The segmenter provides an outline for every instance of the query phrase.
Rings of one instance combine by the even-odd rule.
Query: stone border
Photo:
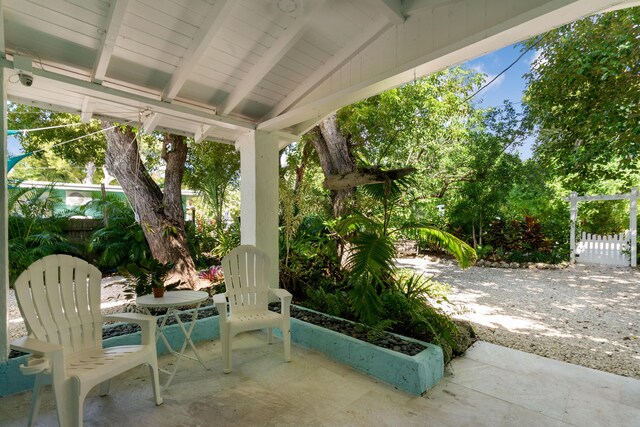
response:
[[[511,269],[546,269],[550,270],[563,269],[568,267],[569,263],[565,261],[557,264],[552,264],[537,262],[539,263],[529,262],[524,262],[520,263],[516,262],[498,261],[492,261],[481,259],[476,262],[475,266],[480,267],[500,268]]]
[[[398,335],[402,339],[419,343],[428,348],[413,357],[374,345],[291,317],[291,334],[293,342],[303,347],[319,351],[329,357],[402,390],[415,395],[420,395],[437,384],[444,375],[444,359],[441,347]],[[19,370],[19,366],[26,363],[29,356],[23,355],[0,365],[0,397],[32,389],[35,376],[24,376]],[[219,338],[219,326],[218,315],[198,320],[191,336],[194,343]],[[103,343],[104,347],[140,344],[140,332],[105,339]],[[167,326],[164,332],[172,345],[177,346],[181,344],[183,336],[178,324]],[[168,352],[161,339],[157,345],[158,354],[164,354]],[[313,311],[302,307],[295,306],[303,310]]]

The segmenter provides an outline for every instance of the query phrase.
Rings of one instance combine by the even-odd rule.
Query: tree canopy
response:
[[[629,186],[638,184],[640,167],[640,51],[637,44],[640,39],[640,8],[629,8],[582,19],[548,33],[537,45],[538,53],[527,76],[528,85],[524,99],[529,122],[538,129],[535,155],[553,177],[559,179],[565,188],[580,192],[628,190]],[[530,40],[527,44],[532,45],[537,40]]]

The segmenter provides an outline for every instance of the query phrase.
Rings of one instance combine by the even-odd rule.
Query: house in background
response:
[[[59,213],[71,210],[75,210],[94,200],[103,200],[103,188],[106,195],[114,195],[124,201],[128,200],[120,186],[112,185],[90,184],[68,183],[55,183],[44,181],[34,181],[26,180],[19,183],[17,187],[24,188],[44,188],[53,186],[53,190],[49,194],[62,202],[54,204],[54,212]],[[192,190],[182,190],[183,207],[185,210],[185,219],[189,219],[193,220],[194,211],[192,209],[194,199],[198,197],[197,193]],[[102,217],[102,213],[89,211],[84,214],[89,218]]]

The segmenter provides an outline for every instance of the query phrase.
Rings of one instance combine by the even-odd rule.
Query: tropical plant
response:
[[[133,210],[122,200],[114,196],[107,196],[106,201],[96,200],[89,203],[85,208],[98,212],[103,212],[106,208],[108,219],[107,224],[94,231],[90,238],[89,249],[97,259],[98,266],[104,270],[113,270],[126,263],[137,263],[152,256],[150,249],[141,226],[136,220]]]
[[[8,224],[9,269],[10,283],[14,282],[22,271],[35,261],[47,255],[59,253],[66,254],[78,254],[78,248],[68,242],[65,236],[65,229],[71,212],[57,212],[53,206],[60,201],[50,195],[54,184],[41,188],[23,188],[15,187],[9,189],[8,206],[9,213]]]
[[[225,228],[221,226],[216,229],[215,245],[212,252],[217,259],[221,259],[228,254],[231,250],[240,245],[240,227],[239,223],[235,222],[225,229]]]
[[[381,215],[368,217],[358,212],[342,220],[336,225],[336,231],[348,244],[348,250],[350,254],[347,258],[348,277],[352,285],[349,296],[354,312],[362,323],[372,324],[379,320],[384,310],[380,296],[393,280],[393,275],[396,269],[394,262],[396,253],[393,237],[401,230],[411,229],[418,232],[421,238],[453,255],[462,268],[470,267],[476,260],[476,253],[470,246],[451,234],[424,223],[405,223],[396,228],[389,228],[393,209],[404,190],[411,182],[410,178],[406,177],[386,183],[365,185],[362,189],[381,206]]]
[[[203,270],[199,272],[199,278],[205,280],[209,281],[211,283],[218,283],[224,279],[222,268],[219,266],[212,266],[209,268]]]
[[[173,289],[180,285],[180,282],[171,283],[165,286],[165,281],[170,271],[174,268],[175,264],[170,262],[168,263],[162,263],[153,258],[148,259],[142,259],[135,263],[130,263],[117,269],[120,274],[129,280],[123,292],[126,300],[151,293],[153,288],[160,288],[164,287],[168,290]]]

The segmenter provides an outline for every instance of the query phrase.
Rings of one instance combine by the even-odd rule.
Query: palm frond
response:
[[[385,201],[392,202],[399,199],[402,195],[415,181],[411,176],[407,175],[384,183],[368,184],[360,187],[363,192],[375,200],[380,201],[387,200]]]
[[[352,308],[359,320],[366,324],[370,325],[378,322],[383,310],[383,306],[382,301],[376,290],[375,286],[370,282],[372,281],[362,278],[356,281],[349,294],[349,298],[351,303]]]
[[[395,248],[392,240],[387,236],[363,232],[355,236],[351,241],[351,254],[348,259],[348,263],[351,269],[351,274],[357,279],[367,274],[377,280],[382,280],[386,274],[390,273],[394,267],[393,261],[395,254]]]
[[[339,235],[344,236],[352,232],[361,231],[369,231],[369,232],[380,229],[382,225],[376,220],[365,216],[359,213],[355,213],[337,221],[334,227],[335,230]]]
[[[465,242],[453,235],[430,225],[420,224],[409,224],[401,228],[405,229],[409,228],[417,230],[421,238],[428,243],[443,250],[454,257],[458,263],[462,268],[467,268],[475,264],[477,257],[475,250]]]

